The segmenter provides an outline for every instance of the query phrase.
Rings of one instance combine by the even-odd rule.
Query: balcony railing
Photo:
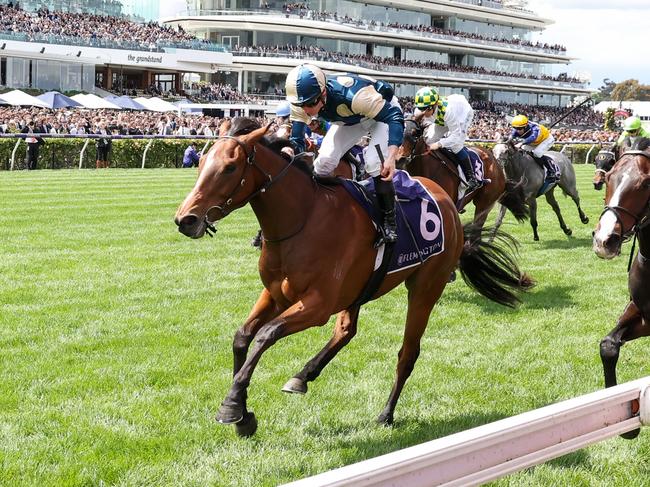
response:
[[[478,73],[462,71],[452,71],[375,63],[341,56],[334,53],[302,51],[256,51],[232,50],[233,56],[261,57],[288,58],[295,59],[314,60],[344,64],[395,74],[406,73],[422,75],[460,79],[470,79],[507,82],[521,84],[526,84],[538,87],[574,88],[587,88],[587,82],[575,82],[545,79],[541,79],[484,73]]]
[[[266,10],[254,9],[222,10],[206,10],[200,9],[180,12],[178,16],[214,16],[255,15],[276,16],[286,18],[295,18],[314,21],[325,22],[341,25],[351,26],[362,30],[384,32],[411,36],[415,38],[420,37],[428,39],[463,43],[469,47],[479,45],[503,48],[510,48],[515,51],[524,50],[533,53],[543,53],[555,55],[566,55],[565,51],[557,49],[548,48],[494,39],[484,39],[410,29],[402,29],[372,22],[365,20],[340,17],[334,18],[334,14],[306,10],[301,13],[297,11]]]
[[[228,52],[228,48],[224,45],[200,40],[192,41],[176,41],[162,40],[155,43],[150,43],[126,40],[122,41],[100,38],[69,36],[39,33],[27,33],[11,31],[0,31],[0,39],[25,42],[37,42],[41,43],[112,49],[145,51],[150,52],[164,52],[166,48],[185,49],[219,52]]]

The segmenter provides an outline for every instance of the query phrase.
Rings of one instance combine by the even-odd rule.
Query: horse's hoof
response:
[[[241,437],[250,437],[256,432],[258,424],[255,415],[251,412],[247,412],[244,416],[241,421],[235,424],[235,430],[237,435]]]
[[[242,407],[238,406],[233,406],[222,404],[216,416],[217,421],[222,424],[231,424],[238,423],[242,421],[244,417],[244,411]]]
[[[640,431],[640,429],[637,429],[624,433],[620,435],[622,438],[627,439],[629,440],[634,439],[639,435]]]
[[[389,427],[393,425],[394,421],[393,415],[391,414],[382,413],[379,417],[378,416],[377,422],[379,425]]]
[[[534,236],[534,241],[539,241],[539,236]]]
[[[448,280],[448,283],[454,282],[456,280],[457,276],[455,271],[452,271]]]
[[[581,221],[583,224],[588,224],[589,222],[589,218],[585,216],[583,220],[582,218]]]
[[[283,386],[282,390],[283,392],[299,394],[306,394],[307,390],[307,383],[299,378],[293,377]]]
[[[565,230],[564,228],[564,232],[566,236],[571,236],[572,234],[572,230],[570,228],[566,228]]]

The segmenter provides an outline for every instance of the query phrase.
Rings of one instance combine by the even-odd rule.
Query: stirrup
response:
[[[383,225],[378,228],[378,234],[373,244],[373,248],[378,248],[385,244],[393,244],[397,242],[398,236],[396,230],[390,229],[386,229]]]

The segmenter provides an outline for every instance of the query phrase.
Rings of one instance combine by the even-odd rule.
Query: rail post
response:
[[[20,138],[18,138],[12,152],[11,159],[10,170],[12,170],[13,172],[15,161],[15,155],[22,139]]]
[[[84,154],[85,156],[85,151],[91,139],[86,139],[86,140],[81,150],[79,158],[79,169],[82,169]]]
[[[144,169],[145,167],[147,153],[149,149],[153,143],[154,139],[150,139],[144,150],[142,158],[142,164],[141,168]]]
[[[585,160],[585,164],[588,164],[589,162],[589,158],[591,153],[596,146],[596,144],[592,144],[592,145],[587,153]]]

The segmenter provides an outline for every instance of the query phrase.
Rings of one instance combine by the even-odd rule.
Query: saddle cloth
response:
[[[472,148],[468,147],[468,151],[476,179],[479,181],[484,181],[484,163],[477,152]],[[466,185],[467,181],[464,173],[461,167],[457,163],[457,168],[458,174],[460,178],[465,184],[459,185],[458,196],[458,200],[459,202],[463,200],[467,187]]]
[[[558,182],[561,175],[561,171],[559,165],[551,158],[547,156],[543,156],[546,161],[548,162],[548,166],[546,164],[543,168],[544,172],[544,181],[538,192],[536,196],[538,197],[544,194],[557,185],[557,181]],[[553,173],[549,171],[549,166],[553,167],[552,168]]]
[[[399,271],[424,263],[427,259],[444,251],[444,239],[443,222],[439,206],[435,199],[419,181],[412,179],[406,171],[396,170],[393,180],[397,197],[396,206],[396,212],[398,231],[398,240],[392,253],[391,260],[388,267],[388,274]],[[361,182],[343,180],[343,186],[351,195],[367,212],[376,227],[382,226],[383,216],[379,210],[376,201],[373,178],[369,178]],[[375,266],[375,270],[381,264],[384,246],[379,248]]]

